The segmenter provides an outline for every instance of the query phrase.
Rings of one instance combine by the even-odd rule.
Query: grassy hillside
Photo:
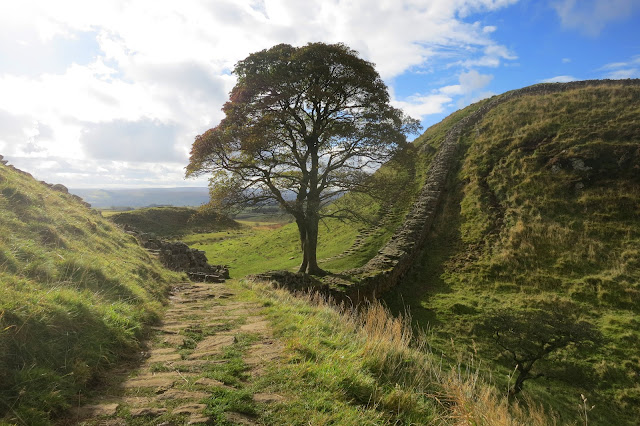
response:
[[[164,238],[178,237],[193,233],[205,233],[229,229],[235,229],[239,227],[238,223],[227,217],[211,212],[200,212],[195,209],[184,207],[155,207],[135,210],[108,215],[110,220],[121,225],[129,225],[143,232],[152,233]]]
[[[94,211],[89,210],[66,193],[54,191],[39,183],[29,176],[0,164],[0,421],[24,424],[46,424],[49,419],[78,401],[79,395],[98,379],[103,372],[118,361],[135,353],[145,332],[145,327],[157,319],[169,284],[181,278],[163,268],[137,245],[136,241]]]
[[[464,136],[458,171],[450,178],[448,195],[420,262],[398,290],[385,298],[397,313],[409,307],[416,323],[433,331],[432,345],[455,361],[457,352],[476,351],[499,386],[506,388],[517,364],[486,326],[504,313],[521,314],[528,328],[519,349],[531,343],[540,332],[552,337],[562,327],[544,328],[554,315],[562,315],[563,324],[591,326],[596,330],[584,344],[571,344],[553,351],[533,365],[533,372],[544,376],[526,381],[523,393],[547,404],[559,412],[561,422],[580,420],[581,393],[596,407],[588,414],[591,424],[634,424],[640,416],[640,323],[638,319],[640,304],[640,119],[640,87],[613,86],[578,89],[555,94],[522,96],[506,102],[493,109]],[[422,138],[418,143],[437,145],[437,139]],[[547,313],[540,321],[539,311]]]
[[[479,376],[476,367],[460,369],[461,365],[443,366],[440,354],[431,352],[428,335],[412,332],[409,318],[390,315],[389,311],[378,303],[355,309],[337,307],[319,296],[296,297],[287,292],[266,287],[261,283],[239,283],[252,289],[248,297],[261,303],[265,308],[263,312],[274,326],[274,334],[285,346],[282,360],[268,369],[248,391],[274,393],[286,396],[283,401],[257,413],[262,424],[412,425],[436,424],[441,425],[481,424],[492,425],[551,425],[555,419],[534,403],[510,404],[502,393]],[[244,406],[247,413],[256,408]]]

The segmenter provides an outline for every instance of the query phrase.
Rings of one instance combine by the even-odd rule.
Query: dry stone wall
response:
[[[372,300],[397,285],[413,264],[423,246],[438,209],[445,188],[449,170],[452,168],[460,138],[465,131],[476,124],[491,110],[498,105],[518,97],[529,95],[542,95],[589,87],[614,86],[640,86],[640,79],[629,79],[625,80],[601,80],[579,81],[567,83],[544,83],[512,91],[492,98],[478,109],[452,126],[447,133],[436,155],[432,161],[425,184],[402,225],[398,228],[386,245],[363,267],[342,273],[356,279],[356,283],[344,284],[342,280],[330,278],[321,283],[299,274],[280,272],[261,274],[255,278],[273,281],[277,286],[296,291],[313,289],[331,296],[339,301],[349,301],[356,304],[364,300]]]

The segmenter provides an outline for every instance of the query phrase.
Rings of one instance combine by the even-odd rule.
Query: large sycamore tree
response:
[[[319,275],[324,272],[318,267],[316,255],[319,221],[328,215],[341,215],[338,208],[329,213],[322,208],[347,191],[359,191],[365,188],[368,174],[391,157],[396,149],[406,143],[406,135],[417,131],[420,124],[390,105],[387,88],[372,64],[358,57],[357,53],[343,44],[311,43],[301,48],[283,44],[252,54],[235,65],[234,72],[237,82],[223,108],[225,116],[217,126],[196,137],[192,147],[187,176],[210,175],[211,206],[218,208],[276,203],[293,216],[298,227],[303,256],[300,272]]]

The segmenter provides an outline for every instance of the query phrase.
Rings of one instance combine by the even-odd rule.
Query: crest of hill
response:
[[[127,225],[146,233],[153,233],[161,237],[168,238],[178,237],[193,233],[203,233],[214,232],[229,229],[236,229],[240,227],[239,223],[225,216],[212,211],[203,211],[185,207],[153,207],[119,213],[111,215],[109,219],[120,225]]]
[[[533,86],[483,101],[482,105],[496,103],[480,118],[460,131],[457,158],[450,172],[443,197],[423,249],[400,284],[385,299],[400,313],[409,305],[415,321],[438,332],[433,346],[446,348],[452,338],[488,361],[495,377],[506,377],[514,367],[496,348],[490,336],[482,333],[482,325],[492,312],[507,309],[516,312],[536,309],[569,310],[598,329],[604,339],[587,354],[570,347],[559,351],[537,365],[546,378],[526,383],[526,392],[571,419],[575,418],[576,395],[585,394],[596,407],[588,419],[595,424],[635,424],[640,413],[640,367],[638,363],[640,288],[640,120],[640,81],[636,80],[582,82]],[[438,148],[447,130],[466,113],[463,109],[430,129],[415,142],[425,154]]]
[[[134,239],[69,193],[61,186],[49,186],[39,182],[26,173],[2,163],[0,167],[0,402],[0,423],[45,424],[53,417],[70,406],[79,393],[96,381],[109,365],[136,351],[148,325],[156,320],[170,283],[178,281],[182,276],[165,269],[142,249]]]

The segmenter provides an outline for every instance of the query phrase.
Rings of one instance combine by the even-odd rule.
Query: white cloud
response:
[[[569,58],[562,58],[562,63],[571,63],[571,59]]]
[[[597,36],[609,23],[627,18],[636,10],[640,7],[640,3],[636,0],[556,0],[553,5],[561,20],[563,26],[570,29],[576,29],[590,36]]]
[[[427,115],[441,113],[445,111],[445,105],[451,102],[452,98],[444,94],[432,94],[430,95],[413,95],[403,101],[393,101],[392,103],[396,108],[400,108],[411,117],[423,117]]]
[[[559,75],[561,76],[557,76],[541,80],[539,81],[542,83],[564,83],[578,80],[580,80],[570,75]]]
[[[636,55],[629,60],[625,62],[619,62],[611,63],[607,64],[600,68],[601,71],[607,71],[603,77],[610,79],[617,79],[640,78],[640,55]]]
[[[458,78],[459,80],[459,84],[455,85],[446,86],[439,89],[440,93],[451,95],[467,95],[488,85],[493,78],[493,75],[481,74],[475,70],[461,73]]]
[[[109,182],[124,182],[125,164],[133,170],[146,170],[147,178],[164,182],[171,175],[180,185],[183,167],[169,162],[176,158],[185,159],[194,137],[217,123],[222,116],[220,110],[236,80],[229,72],[237,61],[251,53],[283,42],[299,46],[311,41],[344,42],[372,62],[387,81],[410,70],[427,69],[443,57],[469,69],[474,66],[494,66],[517,57],[493,39],[498,27],[463,20],[468,16],[509,6],[518,0],[404,0],[379,2],[374,8],[369,0],[332,0],[301,2],[297,0],[182,0],[115,0],[96,2],[80,0],[22,0],[18,2],[0,2],[0,56],[7,52],[10,66],[0,62],[0,110],[11,116],[12,125],[0,127],[0,147],[3,153],[41,171],[43,180],[60,181],[64,175],[71,187],[97,181],[97,175]],[[465,96],[491,80],[475,71],[460,74],[458,87],[395,102],[417,117],[442,112],[455,96]],[[130,151],[105,151],[97,148],[112,140],[114,150],[128,139],[116,131],[118,127],[143,130],[141,143]],[[60,167],[36,165],[54,158],[65,158]],[[143,162],[151,157],[166,162],[159,170]],[[168,154],[159,155],[147,136],[154,138]]]
[[[479,91],[487,86],[493,80],[493,75],[487,74],[482,74],[475,70],[459,73],[458,79],[459,83],[454,85],[443,86],[432,93],[427,95],[421,94],[415,94],[402,101],[395,101],[394,106],[401,108],[409,115],[415,117],[423,117],[427,115],[440,113],[444,112],[446,106],[454,100],[454,96],[458,96],[457,106],[461,107],[465,105],[494,95],[492,92],[485,92],[479,93]]]

